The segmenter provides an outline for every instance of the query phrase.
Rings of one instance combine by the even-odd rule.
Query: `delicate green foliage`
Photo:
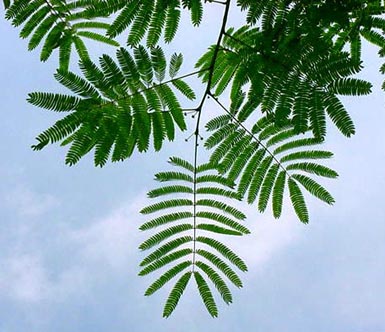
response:
[[[140,277],[141,276],[146,275],[153,272],[158,269],[178,259],[188,255],[192,253],[193,252],[191,248],[187,248],[176,251],[173,251],[170,255],[165,255],[159,259],[158,259],[153,263],[147,266],[139,272]]]
[[[305,133],[309,126],[316,138],[324,138],[326,133],[325,111],[344,135],[349,136],[355,133],[351,119],[336,95],[365,95],[371,92],[371,83],[351,77],[362,69],[360,61],[354,60],[345,52],[335,52],[322,35],[317,35],[318,30],[309,34],[305,23],[294,16],[294,9],[286,8],[287,12],[281,13],[280,20],[268,21],[266,29],[251,28],[243,27],[236,31],[230,29],[226,32],[223,44],[223,49],[219,50],[213,71],[200,73],[204,83],[211,77],[212,88],[216,87],[214,95],[218,96],[223,93],[227,86],[231,85],[231,102],[237,118],[243,123],[259,106],[263,113],[273,114],[275,124],[280,126],[291,116],[295,133]],[[196,66],[202,69],[210,65],[212,58],[216,53],[216,48],[211,47],[208,52],[199,59]],[[243,107],[237,107],[243,92],[248,87],[246,102]],[[259,9],[250,21],[259,18],[263,11],[263,4]],[[273,34],[278,31],[281,35],[278,39]]]
[[[169,317],[176,307],[191,277],[192,272],[186,272],[185,274],[181,276],[174,286],[169,295],[163,310],[163,317]]]
[[[223,215],[216,213],[205,211],[207,212],[197,212],[196,216],[201,218],[210,220],[215,221],[231,228],[234,230],[244,234],[248,234],[250,233],[248,229],[236,221]],[[218,206],[216,203],[215,207]]]
[[[237,209],[230,206],[224,203],[209,199],[201,199],[195,203],[199,206],[205,206],[214,207],[233,216],[239,220],[243,220],[247,218],[246,217],[242,212]]]
[[[203,249],[197,249],[197,254],[205,258],[220,270],[236,287],[240,288],[242,287],[242,283],[238,275],[221,259],[217,256],[208,251],[207,251]]]
[[[212,268],[208,265],[203,262],[197,260],[196,264],[202,271],[206,273],[207,277],[211,280],[217,289],[225,303],[228,304],[232,303],[232,296],[230,291],[228,287],[222,277]]]
[[[296,180],[306,189],[312,194],[318,198],[324,201],[329,204],[333,204],[334,200],[330,193],[326,191],[323,187],[316,182],[310,178],[304,175],[299,174],[295,174],[291,177]]]
[[[69,111],[73,112],[37,137],[38,143],[33,148],[39,150],[48,144],[64,139],[70,135],[72,144],[67,155],[66,163],[72,165],[79,161],[82,156],[95,147],[95,164],[103,167],[112,153],[111,161],[120,161],[130,157],[136,147],[140,153],[148,150],[152,134],[152,139],[155,151],[162,147],[163,140],[167,139],[171,140],[175,137],[170,135],[170,126],[177,126],[182,130],[186,129],[181,107],[175,96],[175,92],[165,83],[160,81],[163,77],[162,70],[165,60],[161,55],[163,51],[158,47],[152,51],[159,56],[150,56],[144,47],[140,46],[134,50],[134,57],[126,50],[122,48],[117,51],[118,63],[106,54],[100,58],[100,68],[89,60],[81,61],[81,67],[85,78],[80,77],[73,73],[60,69],[55,75],[55,79],[80,97],[48,93],[30,93],[29,102],[37,106],[56,111]],[[77,114],[77,124],[69,129],[69,125],[73,120],[73,114]],[[176,80],[183,82],[180,78]]]
[[[160,258],[166,253],[186,243],[193,241],[193,238],[190,236],[183,236],[170,241],[165,244],[157,249],[143,260],[140,265],[144,266]]]
[[[247,267],[245,263],[230,249],[224,245],[220,242],[214,239],[202,236],[198,236],[196,240],[197,241],[205,244],[215,249],[220,253],[228,260],[233,264],[238,267],[241,271],[245,272],[247,271]]]
[[[226,235],[232,235],[239,236],[243,235],[242,232],[237,231],[212,224],[201,223],[195,227],[198,229],[203,230],[209,232],[221,234]]]
[[[192,206],[193,204],[192,200],[188,199],[173,199],[175,200],[163,201],[157,203],[142,209],[139,213],[146,214],[153,213],[158,211],[164,209],[175,207],[186,206]]]
[[[278,127],[273,121],[269,121],[272,117],[263,117],[255,123],[251,131],[242,123],[238,121],[228,122],[213,119],[210,123],[215,123],[215,127],[209,124],[209,128],[213,128],[213,133],[206,141],[206,147],[215,148],[211,155],[211,160],[219,165],[218,169],[223,175],[227,174],[233,181],[239,179],[237,187],[238,192],[242,197],[246,196],[249,204],[257,201],[259,211],[265,211],[271,197],[274,218],[279,218],[282,212],[283,200],[286,181],[290,182],[299,183],[312,194],[329,204],[335,203],[333,198],[322,186],[302,173],[306,173],[329,178],[335,178],[339,175],[333,170],[314,161],[320,159],[327,159],[332,157],[332,153],[320,150],[308,150],[308,147],[321,144],[322,140],[311,137],[310,132],[304,138],[296,139],[295,126],[289,119],[283,127]],[[298,194],[299,187],[292,185],[291,198],[296,212],[300,220],[308,222],[308,217],[303,208],[298,208],[304,205],[303,196]],[[223,127],[227,133],[238,132],[240,136],[235,140],[226,138],[231,136],[222,135]],[[236,140],[247,142],[239,146]],[[232,153],[235,147],[236,153]]]
[[[149,198],[153,198],[165,195],[180,193],[193,193],[193,191],[190,187],[186,186],[176,185],[174,185],[170,186],[166,186],[156,189],[153,190],[147,193]]]
[[[170,193],[171,188],[185,188],[180,191],[186,198],[163,200],[141,210],[143,214],[158,213],[157,217],[143,224],[139,229],[146,230],[154,228],[163,228],[141,244],[140,249],[144,250],[160,245],[141,262],[142,269],[138,274],[147,275],[170,264],[176,264],[161,275],[147,290],[145,294],[150,295],[160,288],[177,275],[183,272],[186,268],[191,266],[191,271],[194,275],[200,295],[209,313],[216,318],[218,313],[215,302],[206,280],[196,269],[200,269],[214,285],[227,305],[233,301],[230,291],[221,274],[225,275],[234,285],[241,288],[242,284],[240,279],[230,266],[219,257],[218,253],[242,271],[248,270],[245,263],[232,251],[222,243],[212,238],[211,234],[233,235],[240,236],[251,233],[241,222],[245,219],[245,215],[237,209],[221,201],[221,189],[229,196],[233,191],[219,187],[211,187],[210,192],[200,192],[206,187],[200,187],[207,182],[213,182],[218,186],[230,187],[223,177],[213,174],[205,174],[215,170],[215,165],[205,164],[199,166],[174,156],[169,162],[179,170],[158,173],[154,177],[159,181],[164,182],[187,181],[188,186],[182,187],[175,185],[164,186],[151,191],[149,197],[162,197],[162,193]],[[187,283],[187,272],[176,283],[164,307],[164,315],[169,316],[174,309]],[[180,211],[173,213],[162,212],[177,207]],[[208,193],[219,197],[212,199],[204,198]],[[207,263],[198,260],[197,255],[205,259]]]
[[[165,224],[179,220],[193,217],[193,214],[190,212],[176,212],[178,213],[166,214],[168,215],[163,215],[160,217],[153,219],[148,222],[147,222],[140,227],[140,230],[146,230],[164,225]]]
[[[169,73],[170,77],[173,78],[177,75],[183,62],[183,55],[174,53],[171,58],[170,62]]]
[[[212,317],[217,317],[218,313],[217,307],[209,287],[208,286],[205,280],[198,271],[194,271],[194,275],[198,288],[198,290],[203,301],[208,311]]]
[[[273,214],[275,218],[279,218],[281,216],[283,204],[284,190],[285,187],[286,175],[287,174],[283,169],[278,175],[275,182],[273,189],[272,198],[272,204]]]
[[[152,284],[148,287],[145,293],[145,297],[151,295],[159,289],[169,281],[192,264],[192,262],[190,261],[185,261],[175,266],[163,274]]]
[[[59,61],[61,69],[68,70],[71,51],[71,45],[75,44],[80,58],[85,59],[86,52],[81,46],[79,49],[79,41],[81,37],[87,38],[114,46],[119,46],[119,43],[108,37],[93,31],[95,29],[107,31],[110,27],[110,24],[97,20],[110,15],[106,12],[91,13],[88,9],[94,1],[90,0],[74,1],[76,0],[64,1],[55,1],[33,0],[32,1],[16,0],[11,5],[9,0],[3,3],[7,9],[6,14],[6,18],[12,21],[13,26],[19,26],[23,25],[20,35],[21,38],[31,38],[27,48],[31,50],[37,47],[44,38],[45,40],[41,50],[40,61],[46,61],[55,49],[59,48]]]
[[[306,223],[308,223],[309,219],[307,208],[304,199],[303,195],[299,187],[295,181],[289,178],[288,183],[288,184],[290,195],[291,200],[295,211],[301,222]]]
[[[35,106],[42,107],[49,110],[59,111],[60,112],[67,111],[71,111],[77,107],[81,101],[79,98],[72,96],[55,94],[51,93],[31,93],[29,96],[28,102]]]
[[[350,44],[350,52],[352,59],[359,62],[361,58],[361,37],[373,44],[383,48],[385,43],[384,29],[385,25],[385,19],[379,16],[385,14],[385,8],[382,1],[374,0],[363,1],[359,0],[345,1],[336,1],[326,2],[322,0],[300,2],[293,0],[288,1],[284,0],[264,0],[257,3],[247,0],[238,0],[238,4],[244,10],[248,11],[247,18],[248,24],[255,24],[261,17],[264,24],[263,29],[273,34],[277,28],[281,28],[282,41],[286,47],[288,42],[293,43],[293,38],[297,37],[301,37],[310,31],[312,39],[318,39],[327,41],[330,48],[340,52],[348,44]],[[295,32],[297,36],[294,35],[294,31],[289,31],[290,24],[298,29]],[[290,32],[292,33],[291,40],[285,40],[285,38],[290,37]],[[326,47],[320,45],[317,47]]]
[[[3,0],[3,4],[5,9],[9,8],[10,4],[11,4],[11,0]]]
[[[115,0],[116,4],[110,11],[117,12],[117,16],[108,31],[109,37],[114,37],[120,34],[129,28],[127,44],[133,46],[137,46],[147,33],[146,43],[148,47],[153,47],[158,43],[162,34],[164,34],[164,40],[168,43],[172,41],[178,29],[182,8],[188,9],[191,13],[191,20],[194,25],[199,25],[202,19],[203,11],[202,0],[175,0],[171,1],[159,0],[145,0],[141,1],[129,0]],[[107,11],[102,4],[93,7],[94,11],[102,15]],[[111,1],[103,0],[102,3],[107,3]]]

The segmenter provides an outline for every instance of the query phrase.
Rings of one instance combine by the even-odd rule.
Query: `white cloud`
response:
[[[224,243],[233,249],[240,257],[244,259],[246,263],[250,268],[255,270],[262,269],[264,265],[290,245],[299,239],[304,227],[298,220],[294,213],[285,209],[283,215],[280,219],[276,220],[268,215],[268,213],[264,214],[259,213],[256,206],[249,206],[244,203],[238,203],[235,205],[232,201],[232,205],[242,211],[247,215],[247,219],[245,223],[252,233],[241,238],[235,237],[227,237]]]
[[[106,280],[112,274],[126,274],[130,270],[137,270],[137,261],[139,257],[138,245],[148,235],[137,230],[144,218],[139,215],[138,211],[148,203],[143,193],[136,199],[125,203],[107,215],[79,229],[67,228],[60,228],[60,235],[57,239],[58,248],[47,248],[35,242],[32,247],[28,250],[28,254],[22,253],[22,248],[13,251],[9,257],[5,257],[4,263],[0,269],[0,296],[7,296],[18,302],[31,303],[47,303],[60,301],[80,292],[87,293],[94,286],[95,282]],[[248,216],[246,223],[253,233],[242,238],[234,237],[227,237],[222,241],[240,255],[251,269],[260,269],[273,257],[297,239],[302,227],[296,220],[295,215],[289,214],[278,222],[257,213],[253,207],[239,203],[237,207],[245,212]],[[55,263],[59,270],[53,273],[54,268],[44,254],[46,250],[59,250],[61,256],[72,255],[71,259],[64,260],[69,263],[65,268],[61,259]],[[62,252],[63,248],[71,248],[71,253]],[[19,237],[27,237],[29,233],[19,233]]]
[[[33,191],[28,188],[21,186],[19,186],[4,195],[4,201],[6,205],[15,211],[19,215],[22,217],[37,217],[42,215],[48,211],[58,206],[60,202],[54,196],[47,194],[40,194]]]
[[[3,261],[0,278],[0,291],[3,295],[7,295],[23,302],[37,302],[43,299],[46,295],[48,283],[45,269],[44,268],[40,259],[32,255],[15,255]]]
[[[138,255],[138,246],[140,242],[149,236],[146,232],[139,232],[138,228],[145,218],[140,216],[138,211],[149,202],[142,193],[136,200],[117,209],[105,217],[85,228],[76,231],[71,234],[71,238],[82,248],[81,253],[85,261],[102,263],[116,269],[123,269],[133,265],[132,259]],[[223,243],[230,247],[242,257],[250,267],[260,268],[271,259],[297,240],[303,231],[305,226],[299,222],[294,212],[287,208],[280,220],[276,220],[269,216],[258,213],[255,206],[250,206],[242,202],[233,202],[227,202],[244,212],[248,217],[244,224],[251,230],[251,234],[241,238],[227,236],[223,237]]]
[[[59,302],[65,299],[72,294],[77,293],[86,286],[86,278],[85,271],[77,267],[73,267],[67,271],[64,271],[56,278],[50,273],[49,268],[44,262],[41,256],[36,253],[30,254],[15,254],[5,259],[0,270],[0,296],[10,298],[18,302],[25,303]]]
[[[64,300],[70,296],[82,292],[87,292],[96,280],[108,277],[109,273],[113,268],[113,273],[122,273],[124,269],[129,269],[132,264],[133,253],[138,254],[138,212],[144,205],[142,199],[136,199],[113,211],[108,215],[81,229],[60,228],[60,235],[57,239],[58,248],[48,248],[35,242],[29,248],[21,248],[18,244],[13,247],[8,256],[2,257],[2,263],[0,267],[0,297],[7,297],[19,303],[34,303],[55,302]],[[45,251],[54,251],[66,247],[71,248],[73,257],[64,261],[70,261],[69,265],[65,268],[62,260],[55,262],[56,268],[59,263],[59,270],[54,273],[54,268],[45,256]],[[28,241],[29,232],[17,232],[18,243]],[[60,256],[70,255],[70,253],[60,252]],[[146,197],[142,195],[138,197]]]
[[[101,263],[117,269],[126,268],[130,258],[132,258],[132,253],[137,253],[139,231],[138,230],[141,218],[139,214],[140,209],[146,204],[145,195],[141,194],[133,201],[127,203],[118,208],[105,217],[98,220],[87,227],[71,232],[70,239],[76,243],[81,249],[80,253],[85,261]]]

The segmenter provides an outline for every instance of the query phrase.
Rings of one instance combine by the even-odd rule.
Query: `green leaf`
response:
[[[36,106],[59,112],[74,111],[79,104],[81,100],[77,97],[58,94],[38,92],[34,92],[29,94],[28,102]]]
[[[172,84],[184,95],[190,100],[195,100],[196,98],[196,96],[194,92],[190,86],[182,80],[180,79],[174,79],[173,81],[172,79]]]
[[[216,225],[210,224],[201,223],[195,227],[198,229],[204,230],[206,231],[220,234],[229,235],[242,236],[243,234],[244,233],[240,232],[225,228]]]
[[[216,195],[225,197],[230,198],[234,198],[238,200],[240,200],[240,197],[238,193],[220,188],[214,187],[201,187],[197,189],[197,193],[199,194]]]
[[[145,292],[145,296],[149,296],[151,295],[161,288],[168,282],[178,274],[184,270],[188,267],[192,265],[192,261],[185,261],[175,266],[167,271],[163,274],[154,282],[149,286]]]
[[[193,238],[190,236],[183,236],[170,241],[165,244],[154,251],[144,259],[143,260],[140,264],[140,266],[144,266],[149,264],[159,259],[166,254],[174,249],[179,247],[180,246],[189,242],[193,241]]]
[[[178,185],[174,185],[172,186],[167,186],[156,189],[153,190],[148,193],[148,197],[153,198],[166,195],[178,193],[193,193],[193,190],[189,187]]]
[[[304,162],[300,163],[297,163],[291,164],[286,167],[287,170],[299,170],[310,173],[329,178],[334,178],[338,177],[338,173],[331,169],[322,165],[308,162]]]
[[[181,66],[183,62],[183,56],[180,52],[179,54],[175,53],[174,53],[171,58],[169,68],[169,76],[172,78],[174,78],[178,73]]]
[[[236,255],[233,251],[226,246],[220,242],[214,239],[202,236],[198,236],[196,240],[209,246],[216,250],[221,254],[233,264],[238,267],[241,271],[245,272],[247,271],[247,267],[243,260]]]
[[[193,214],[190,212],[184,211],[186,212],[178,212],[170,214],[164,215],[160,217],[153,219],[143,224],[139,229],[142,230],[146,230],[157,227],[165,225],[165,224],[184,219],[187,219],[193,217]]]
[[[155,271],[176,260],[191,254],[193,252],[191,248],[185,248],[187,249],[183,249],[176,251],[175,251],[158,259],[154,262],[148,265],[138,273],[141,276],[146,275]]]
[[[201,199],[196,202],[197,207],[198,206],[205,206],[218,209],[219,210],[227,213],[231,215],[240,220],[242,220],[246,219],[246,215],[240,211],[222,202],[216,201],[217,200],[205,199]]]
[[[285,162],[302,159],[328,159],[332,157],[333,157],[333,153],[329,152],[330,151],[314,150],[309,150],[307,151],[300,151],[291,153],[284,156],[280,159],[280,162]]]
[[[248,196],[247,200],[249,204],[253,203],[256,199],[262,184],[263,179],[264,179],[267,174],[267,170],[269,169],[270,165],[273,161],[273,157],[272,156],[268,156],[263,160],[262,160],[260,164],[256,170],[251,180]]]
[[[146,250],[156,245],[157,245],[170,237],[176,234],[184,232],[193,229],[193,226],[190,224],[181,224],[179,225],[173,226],[155,234],[147,240],[142,243],[139,247],[139,249],[144,250]]]
[[[164,201],[148,206],[144,208],[140,211],[140,213],[145,214],[153,213],[161,210],[171,208],[185,206],[192,206],[193,204],[192,200],[186,199],[171,199],[173,200]]]
[[[208,131],[213,131],[218,129],[226,125],[230,122],[231,118],[229,115],[225,114],[218,116],[208,121],[205,126]]]
[[[202,270],[213,283],[217,289],[225,303],[228,304],[232,303],[232,296],[230,291],[228,287],[220,275],[213,269],[208,265],[203,262],[199,261],[198,261],[194,264],[197,266]]]
[[[296,180],[306,189],[313,195],[318,198],[330,205],[334,203],[334,199],[329,192],[316,182],[312,179],[304,175],[299,174],[295,174],[291,177]]]
[[[5,8],[5,9],[9,8],[11,1],[9,0],[3,0],[3,4]]]
[[[189,183],[193,183],[194,180],[193,179],[191,176],[181,172],[160,172],[155,175],[155,180],[160,182],[173,181],[179,181],[177,180],[184,181]]]
[[[196,253],[206,259],[220,270],[236,287],[240,288],[242,287],[242,283],[240,279],[236,273],[223,261],[220,258],[213,254],[203,249],[198,249]]]
[[[86,98],[99,98],[100,96],[97,90],[83,78],[71,72],[62,69],[58,69],[54,76],[57,81],[69,89],[76,94]]]
[[[38,25],[46,17],[49,12],[50,11],[48,6],[43,6],[33,14],[30,18],[26,23],[23,28],[20,32],[20,37],[23,38],[27,38]]]
[[[55,48],[56,48],[60,45],[59,41],[62,37],[65,26],[65,22],[60,22],[51,29],[47,36],[41,51],[40,60],[44,62],[44,61],[49,60],[48,59]]]
[[[136,1],[128,1],[127,3],[126,1],[126,5],[124,8],[115,19],[113,23],[111,25],[108,31],[108,35],[111,37],[115,37],[122,32],[130,25],[134,18],[136,13],[137,13],[138,9],[142,4],[140,2]]]
[[[295,211],[297,215],[301,222],[306,223],[308,223],[309,219],[308,213],[304,198],[302,193],[300,189],[295,181],[291,179],[289,179],[288,183],[290,195],[291,200]]]
[[[158,81],[161,82],[163,81],[165,77],[167,64],[163,50],[158,46],[151,49],[151,59],[154,70],[155,76]]]
[[[207,219],[217,222],[218,222],[229,227],[238,232],[245,234],[250,234],[250,232],[246,227],[235,221],[230,218],[227,217],[217,213],[205,211],[200,211],[196,213],[196,216],[200,218]]]
[[[191,277],[192,272],[186,272],[177,282],[171,291],[167,299],[163,312],[163,317],[169,317],[175,309]]]
[[[169,159],[169,163],[173,165],[181,167],[192,172],[194,172],[194,166],[190,163],[178,157],[172,157]]]
[[[272,165],[267,173],[265,178],[262,184],[259,197],[258,206],[259,211],[262,212],[266,209],[276,178],[279,170],[279,164],[275,164],[273,165]]]
[[[352,120],[350,116],[345,109],[341,102],[334,96],[332,95],[327,98],[327,106],[326,110],[331,119],[344,136],[350,137],[355,134],[355,128]]]
[[[218,311],[213,297],[209,287],[204,279],[198,271],[194,271],[194,275],[198,288],[198,290],[204,303],[206,307],[206,308],[212,317],[217,317],[218,315]]]
[[[166,43],[170,43],[172,41],[176,34],[179,24],[181,13],[180,9],[178,7],[174,6],[169,6],[167,10],[166,23],[165,28],[164,39]]]
[[[219,184],[232,188],[235,186],[235,183],[227,178],[219,175],[213,174],[210,174],[206,175],[198,176],[196,179],[196,183],[215,183]]]
[[[285,171],[281,171],[278,175],[274,185],[273,192],[272,200],[273,214],[275,218],[279,218],[281,216],[283,203],[284,190],[286,181],[286,173]]]

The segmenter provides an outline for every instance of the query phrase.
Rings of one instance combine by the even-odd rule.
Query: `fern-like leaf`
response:
[[[55,49],[59,48],[59,67],[64,70],[68,70],[70,62],[71,51],[71,45],[74,44],[80,58],[84,59],[88,53],[82,40],[83,37],[117,47],[119,43],[109,37],[95,32],[94,29],[108,31],[110,24],[100,21],[101,18],[108,17],[111,13],[105,8],[96,12],[89,9],[93,1],[88,0],[76,1],[53,1],[34,0],[27,2],[18,0],[11,3],[9,0],[7,4],[6,18],[12,21],[13,26],[24,25],[20,32],[20,37],[23,38],[31,37],[27,48],[30,50],[34,49],[44,40],[40,56],[41,61],[47,61]]]
[[[204,279],[198,271],[194,271],[194,275],[198,288],[198,290],[203,301],[206,307],[206,308],[212,317],[217,317],[218,315],[218,310],[211,292],[209,287]]]
[[[224,176],[229,176],[233,182],[238,180],[237,187],[238,192],[241,197],[246,196],[248,204],[258,201],[258,208],[261,212],[265,211],[271,197],[274,218],[279,218],[282,213],[284,190],[286,183],[298,176],[301,180],[304,172],[317,176],[335,178],[339,175],[330,168],[318,163],[319,160],[332,158],[333,154],[327,151],[315,150],[310,147],[322,144],[323,140],[318,137],[312,137],[311,130],[307,129],[305,134],[299,139],[296,133],[294,120],[287,119],[284,126],[276,126],[274,117],[268,116],[260,118],[249,130],[243,123],[238,120],[231,121],[231,112],[226,110],[228,118],[221,117],[219,121],[211,120],[209,128],[212,128],[213,133],[207,140],[206,148],[214,148],[215,162],[219,163],[219,168]],[[321,195],[320,185],[314,180],[310,178],[312,183],[304,182],[312,194],[329,204],[335,201],[324,188]],[[300,207],[301,198],[295,185],[291,185],[291,197],[299,198],[292,201],[301,220],[308,220],[307,210]],[[237,139],[240,144],[234,142],[231,134],[226,137],[225,133],[230,132],[228,128],[232,128],[232,133],[237,133]],[[225,118],[230,124],[224,123]],[[232,137],[229,141],[228,137]]]
[[[165,304],[163,312],[163,317],[169,317],[175,309],[188,283],[191,277],[192,272],[187,272],[183,275],[182,275],[173,288],[170,293]]]
[[[162,83],[166,60],[162,56],[162,51],[159,47],[150,55],[144,47],[139,47],[134,49],[134,56],[122,48],[117,51],[118,63],[108,55],[104,55],[99,59],[100,68],[85,55],[79,64],[85,78],[68,71],[65,67],[59,69],[55,75],[56,79],[76,95],[67,95],[38,92],[29,94],[29,102],[37,106],[56,111],[72,111],[80,114],[82,129],[77,131],[75,140],[66,140],[71,146],[66,159],[68,164],[72,165],[78,162],[86,153],[95,148],[95,156],[94,161],[97,166],[104,166],[110,157],[114,161],[123,160],[131,156],[135,148],[140,152],[144,152],[149,149],[152,137],[155,151],[160,150],[165,139],[174,140],[175,125],[182,130],[187,129],[179,101],[176,97],[176,90],[172,88],[174,79],[168,83]],[[57,137],[68,138],[63,133],[56,133],[56,124],[38,137],[40,149],[49,143],[58,141]],[[82,142],[89,144],[87,148],[80,148]],[[59,122],[61,126],[68,120],[64,119]],[[177,68],[182,62],[178,60]],[[178,82],[182,82],[179,78],[175,78]],[[49,137],[52,133],[56,137]],[[187,89],[187,84],[182,85]],[[81,39],[76,40],[82,43]]]
[[[144,223],[139,229],[146,230],[155,228],[160,230],[142,243],[138,248],[145,250],[157,247],[139,263],[142,268],[139,274],[143,276],[157,272],[167,265],[174,265],[165,272],[152,283],[145,292],[146,295],[151,295],[179,274],[184,272],[186,268],[191,266],[191,271],[186,273],[176,282],[165,304],[164,315],[168,317],[175,308],[187,283],[188,273],[194,273],[200,295],[211,316],[217,316],[218,311],[207,282],[198,271],[199,268],[214,285],[226,304],[232,303],[232,296],[228,286],[221,276],[223,273],[237,288],[242,286],[241,280],[228,263],[221,259],[218,254],[242,271],[248,270],[245,263],[230,249],[222,243],[214,239],[216,234],[238,236],[249,234],[249,230],[239,222],[247,218],[242,212],[227,203],[222,202],[223,195],[228,199],[238,197],[232,189],[233,183],[221,176],[215,175],[216,165],[209,163],[197,165],[196,160],[193,164],[179,157],[172,157],[169,162],[178,170],[157,173],[154,179],[169,184],[149,192],[149,197],[161,199],[160,201],[142,209],[143,214],[156,213],[156,217]],[[185,198],[162,200],[164,195],[179,193]],[[173,183],[183,181],[186,185],[174,185]],[[208,182],[214,183],[209,187],[203,186]],[[204,258],[207,262],[198,260],[198,256]],[[213,197],[209,199],[204,197],[209,194]],[[170,209],[177,210],[169,214]]]

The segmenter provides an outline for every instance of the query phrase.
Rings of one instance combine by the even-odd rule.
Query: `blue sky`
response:
[[[379,64],[375,49],[364,45],[364,55],[366,68],[362,75],[374,82],[374,92],[370,96],[344,100],[356,123],[357,135],[347,140],[330,127],[327,147],[336,154],[330,165],[340,173],[338,180],[325,183],[337,201],[332,208],[308,197],[311,223],[305,226],[297,221],[289,205],[285,207],[285,215],[277,222],[267,213],[261,216],[253,206],[241,207],[248,215],[248,225],[253,231],[243,242],[230,242],[249,265],[249,272],[243,276],[244,289],[233,289],[234,303],[230,306],[219,304],[220,318],[214,320],[207,314],[195,289],[190,286],[173,315],[167,320],[161,318],[162,306],[168,289],[147,299],[142,294],[152,278],[138,278],[138,263],[144,257],[136,248],[146,235],[137,230],[143,219],[137,212],[148,203],[145,193],[154,186],[153,173],[166,169],[168,156],[178,155],[190,158],[192,143],[183,140],[189,133],[179,134],[179,142],[168,144],[160,153],[138,154],[124,163],[110,164],[101,169],[93,166],[91,157],[87,157],[74,167],[64,166],[65,149],[52,145],[38,153],[30,149],[36,135],[59,117],[55,114],[32,107],[24,101],[30,91],[62,91],[53,78],[57,58],[43,64],[38,61],[38,52],[26,52],[26,41],[18,39],[17,30],[1,19],[0,30],[2,38],[0,88],[3,118],[0,124],[0,262],[0,332],[137,331],[248,331],[291,332],[314,331],[385,332],[385,216],[384,201],[385,121],[384,98],[380,88],[383,79],[378,72]],[[170,47],[170,52],[182,49],[186,58],[184,70],[188,71],[205,48],[215,42],[221,13],[218,6],[206,12],[206,22],[197,30],[186,24]],[[234,14],[228,26],[239,24],[240,15]],[[215,105],[208,103],[205,112],[215,112]],[[92,49],[96,55],[102,51],[95,44]]]

